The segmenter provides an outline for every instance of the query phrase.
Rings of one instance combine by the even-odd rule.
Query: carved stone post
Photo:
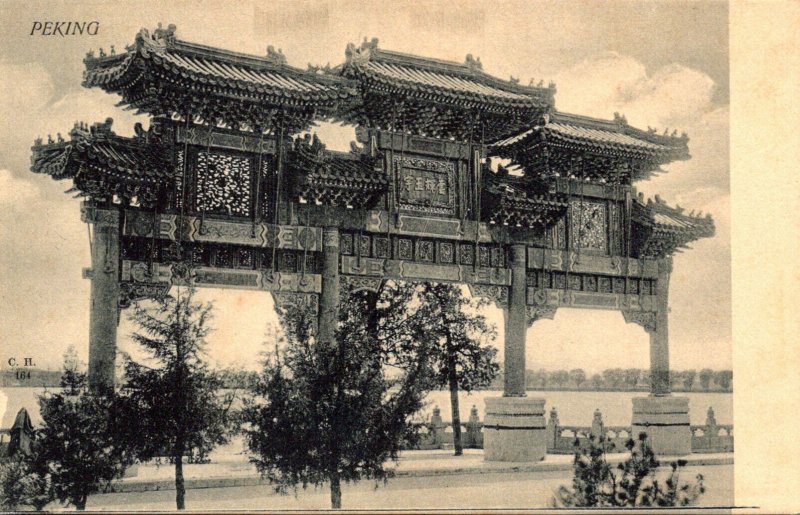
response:
[[[689,397],[678,397],[670,395],[669,376],[668,330],[668,298],[669,278],[672,266],[671,258],[666,258],[658,261],[658,276],[656,290],[656,304],[655,323],[644,324],[650,335],[651,381],[651,394],[647,397],[636,397],[632,399],[633,409],[632,429],[634,438],[641,432],[648,434],[648,441],[656,454],[665,455],[683,455],[691,453],[691,435],[689,415]]]
[[[512,283],[510,287],[509,302],[505,318],[504,365],[504,397],[522,397],[526,396],[525,379],[525,343],[527,328],[526,291],[526,247],[522,245],[513,245],[512,250],[511,262],[512,276]]]
[[[488,461],[511,461],[524,462],[541,460],[545,456],[547,444],[545,428],[544,399],[526,397],[525,388],[525,348],[528,317],[526,302],[526,247],[522,245],[513,245],[511,258],[512,281],[509,297],[509,305],[506,311],[505,324],[504,365],[505,374],[504,393],[502,397],[485,398],[486,414],[484,425],[484,458]]]
[[[322,289],[319,301],[319,324],[318,337],[320,341],[333,342],[338,322],[339,298],[340,289],[339,280],[339,233],[336,227],[326,227],[323,231],[323,254]]]
[[[91,279],[89,351],[89,361],[88,380],[90,389],[97,390],[101,388],[114,386],[117,330],[119,318],[119,297],[120,293],[118,269],[119,257],[119,211],[96,208],[90,205],[84,204],[82,211],[84,221],[94,225],[92,248],[92,267],[89,275]]]
[[[658,275],[656,287],[656,320],[655,331],[650,332],[650,357],[651,379],[651,395],[661,396],[670,394],[669,361],[668,318],[668,295],[670,275],[672,266],[671,258],[666,258],[658,261]]]

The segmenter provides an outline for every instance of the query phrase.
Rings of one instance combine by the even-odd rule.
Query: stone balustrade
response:
[[[420,422],[416,424],[419,429],[419,442],[412,448],[422,450],[453,448],[453,431],[452,422],[443,421],[439,407],[434,408],[429,422]],[[478,409],[474,404],[470,412],[470,416],[466,422],[462,422],[462,444],[464,448],[483,448],[483,422],[479,420]]]
[[[630,438],[636,439],[637,435],[632,434],[631,426],[605,426],[600,410],[595,410],[591,426],[566,426],[560,424],[556,408],[552,407],[546,424],[547,454],[574,454],[576,438],[580,447],[588,445],[590,435],[605,435],[607,442],[613,445],[612,452],[626,452],[625,444]],[[692,437],[692,453],[712,453],[733,452],[734,448],[733,425],[717,424],[713,408],[709,407],[705,424],[690,426]],[[415,423],[419,430],[419,441],[412,447],[419,450],[448,449],[453,447],[453,432],[452,423],[444,421],[441,416],[441,410],[437,405],[434,409],[429,421]],[[483,448],[483,422],[479,419],[477,407],[473,406],[467,421],[462,423],[462,443],[464,448]]]

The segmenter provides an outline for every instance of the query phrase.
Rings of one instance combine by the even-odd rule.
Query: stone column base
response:
[[[660,396],[638,397],[633,398],[632,436],[636,441],[640,432],[645,432],[648,437],[647,441],[654,452],[658,455],[684,455],[692,453],[691,444],[692,440],[690,426],[688,397],[676,397],[671,396]]]
[[[544,412],[545,399],[522,397],[491,397],[485,399],[486,413],[483,428],[483,439],[484,457],[485,461],[528,462],[542,460],[546,453],[546,426]]]

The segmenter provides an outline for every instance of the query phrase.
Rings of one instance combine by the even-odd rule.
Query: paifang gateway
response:
[[[86,56],[83,85],[121,96],[120,105],[151,116],[148,130],[137,124],[134,138],[116,136],[111,119],[91,125],[78,122],[67,137],[34,144],[31,171],[73,181],[72,191],[83,197],[82,219],[92,227],[92,265],[83,275],[91,280],[90,385],[113,385],[119,311],[135,300],[165,295],[173,284],[271,291],[277,306],[305,305],[318,315],[318,338],[334,338],[340,288],[377,290],[385,279],[466,283],[473,295],[489,298],[505,311],[504,394],[487,400],[484,434],[486,460],[531,461],[545,456],[544,399],[525,396],[525,334],[536,319],[553,317],[559,307],[620,310],[627,322],[639,324],[650,334],[651,395],[633,399],[633,431],[647,431],[656,453],[690,453],[688,399],[669,392],[668,293],[673,254],[694,240],[714,235],[713,220],[637,194],[632,184],[659,172],[666,162],[689,159],[688,136],[632,128],[622,116],[601,120],[555,110],[555,85],[523,85],[489,76],[470,54],[462,64],[380,49],[377,40],[347,46],[343,65],[302,70],[288,65],[284,54],[269,47],[265,56],[248,55],[178,40],[173,25],[150,32],[143,28],[124,52]],[[329,151],[317,137],[301,137],[318,120],[355,125],[356,139],[349,152]]]

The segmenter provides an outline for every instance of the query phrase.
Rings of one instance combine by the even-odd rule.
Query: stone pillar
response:
[[[504,310],[505,320],[504,357],[504,397],[522,397],[526,396],[525,381],[525,343],[527,328],[526,295],[527,288],[526,281],[526,247],[522,245],[513,245],[511,259],[512,281],[510,288],[508,308]]]
[[[528,325],[526,299],[527,286],[526,281],[526,245],[512,245],[511,267],[512,273],[512,283],[510,287],[509,304],[505,312],[504,375],[504,397],[486,398],[486,415],[484,423],[484,458],[488,461],[539,461],[546,455],[546,430],[544,411],[545,399],[526,397],[525,384],[525,339]]]
[[[95,390],[105,387],[113,387],[115,380],[115,368],[117,329],[119,320],[119,297],[120,293],[119,282],[119,211],[114,209],[101,209],[85,205],[83,211],[85,221],[93,224],[91,283],[90,310],[89,359],[88,381],[90,389]]]
[[[340,291],[339,278],[339,233],[336,227],[324,227],[323,232],[323,254],[322,287],[319,302],[319,321],[318,336],[320,341],[333,342],[338,324],[339,295]]]
[[[671,258],[659,260],[658,265],[659,271],[656,286],[656,319],[655,330],[650,333],[650,359],[651,395],[659,396],[670,395],[668,331],[668,296],[671,267]]]
[[[691,435],[689,413],[689,398],[671,396],[669,380],[668,319],[668,297],[669,281],[672,264],[671,257],[659,260],[658,266],[659,272],[657,281],[655,326],[650,334],[651,390],[650,396],[633,398],[632,436],[636,439],[641,432],[648,434],[648,442],[655,453],[661,455],[683,455],[691,453]]]

